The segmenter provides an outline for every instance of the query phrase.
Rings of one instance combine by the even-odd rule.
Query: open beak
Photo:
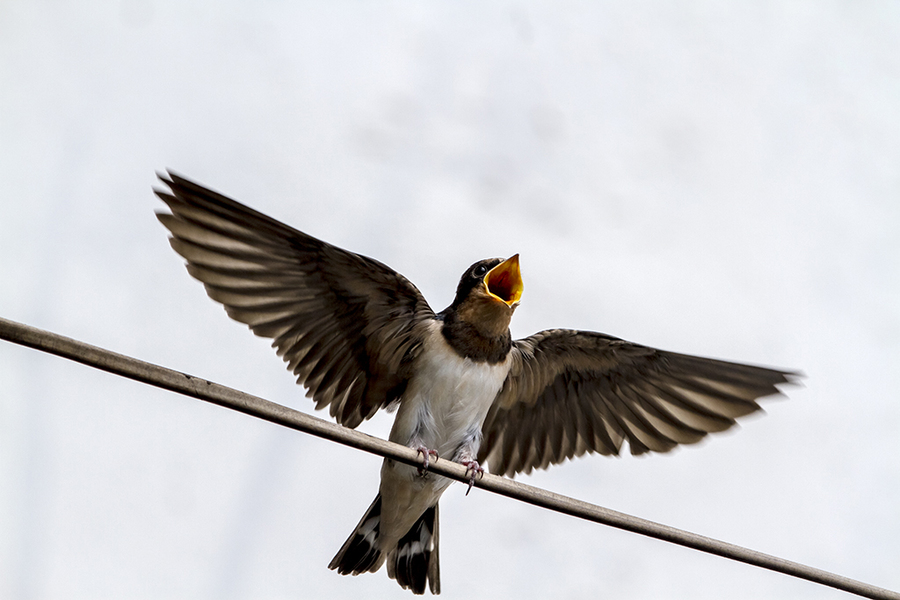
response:
[[[484,285],[490,295],[512,307],[518,304],[522,294],[523,286],[519,265],[519,255],[516,254],[490,270],[484,277]]]

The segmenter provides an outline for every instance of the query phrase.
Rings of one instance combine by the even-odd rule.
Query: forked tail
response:
[[[387,553],[387,574],[397,581],[400,586],[417,594],[424,594],[427,585],[433,595],[440,594],[440,580],[438,550],[438,506],[436,504],[426,510],[392,550]],[[386,560],[379,543],[381,515],[381,497],[379,493],[350,536],[329,564],[329,568],[343,575],[357,575],[361,573],[377,571]]]

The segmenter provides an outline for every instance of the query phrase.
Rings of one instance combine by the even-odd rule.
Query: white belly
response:
[[[429,335],[416,366],[416,376],[410,381],[401,403],[390,437],[392,441],[414,447],[422,445],[435,450],[444,458],[453,459],[453,455],[466,440],[474,436],[480,441],[481,426],[509,371],[508,361],[497,364],[480,363],[459,356],[447,343],[440,333],[440,323],[435,323],[434,335]],[[474,448],[477,453],[477,441]]]
[[[403,396],[390,436],[390,440],[413,448],[424,447],[436,450],[441,458],[453,460],[473,460],[481,442],[481,426],[509,371],[509,360],[493,365],[475,362],[461,357],[448,345],[440,331],[440,322],[435,322],[432,335],[428,335],[416,368],[416,376],[411,379]],[[431,474],[420,475],[417,468],[385,459],[382,469],[381,495],[382,500],[381,542],[386,549],[393,548],[400,536],[405,534],[422,513],[439,499],[452,480]]]

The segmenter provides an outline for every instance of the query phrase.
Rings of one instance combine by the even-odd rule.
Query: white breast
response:
[[[391,440],[405,445],[416,446],[422,445],[437,450],[441,457],[451,459],[461,444],[474,436],[475,452],[480,438],[480,430],[486,416],[509,371],[509,360],[493,365],[460,357],[447,343],[440,331],[441,323],[435,322],[426,339],[416,367],[416,375],[411,379],[403,398],[390,436]]]

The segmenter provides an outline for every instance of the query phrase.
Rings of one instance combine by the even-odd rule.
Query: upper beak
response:
[[[490,270],[485,276],[483,281],[488,293],[512,307],[518,304],[522,294],[523,286],[519,265],[519,255],[516,254]]]

